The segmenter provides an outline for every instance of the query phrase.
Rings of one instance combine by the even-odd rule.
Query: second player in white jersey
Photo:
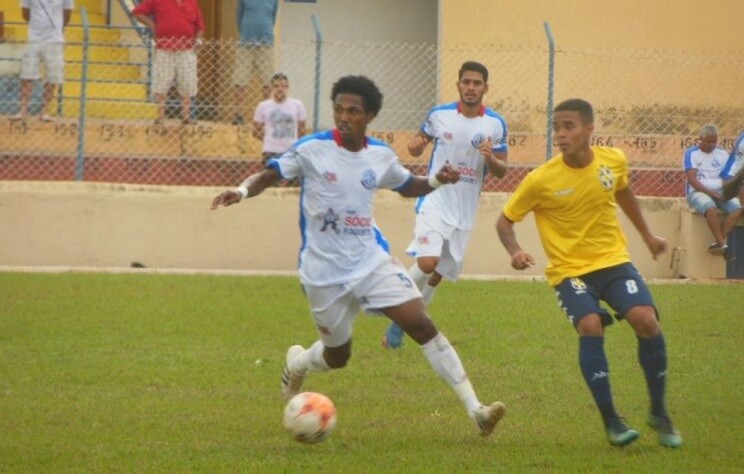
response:
[[[488,70],[482,63],[467,61],[460,67],[457,84],[460,101],[436,106],[430,111],[420,130],[409,142],[408,149],[412,156],[420,156],[429,143],[434,143],[429,164],[429,173],[448,163],[460,172],[460,180],[455,185],[440,189],[418,200],[416,206],[416,223],[413,240],[407,249],[408,254],[416,258],[416,262],[409,270],[427,305],[431,302],[436,288],[443,277],[455,281],[460,275],[468,242],[475,220],[484,180],[489,173],[498,178],[505,176],[507,153],[507,124],[499,114],[484,105],[483,99],[488,90]],[[382,344],[394,349],[402,344],[402,331],[392,323],[387,330]]]

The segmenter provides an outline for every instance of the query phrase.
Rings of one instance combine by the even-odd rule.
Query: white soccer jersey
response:
[[[460,113],[458,102],[438,106],[431,109],[426,120],[421,128],[422,132],[434,138],[434,144],[429,164],[429,174],[434,175],[443,166],[448,163],[460,171],[460,180],[453,185],[444,186],[429,194],[418,199],[416,205],[416,213],[431,213],[440,217],[444,222],[460,229],[471,230],[474,223],[484,179],[488,171],[478,146],[490,137],[493,145],[492,150],[496,152],[507,152],[507,126],[505,121],[497,112],[482,106],[480,116],[468,118]]]
[[[391,258],[383,247],[373,219],[373,195],[377,188],[401,189],[410,183],[413,174],[400,164],[396,155],[386,144],[368,137],[366,146],[358,152],[352,152],[342,147],[338,130],[329,130],[304,137],[280,157],[270,160],[267,166],[275,169],[286,179],[301,178],[301,208],[300,224],[302,239],[299,262],[299,274],[301,283],[314,286],[327,286],[345,283],[366,276]]]
[[[702,185],[715,192],[722,192],[722,181],[721,174],[724,166],[728,158],[727,152],[718,146],[708,154],[700,150],[699,146],[694,146],[687,149],[684,154],[684,170],[697,169],[697,179]],[[686,194],[689,194],[696,190],[687,182],[686,189]]]
[[[721,177],[725,180],[734,177],[738,171],[744,167],[744,132],[738,138],[721,173]]]

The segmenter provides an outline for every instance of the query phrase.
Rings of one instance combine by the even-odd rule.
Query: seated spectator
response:
[[[724,193],[724,201],[738,196],[740,203],[744,202],[744,133],[742,133],[737,140],[722,171],[721,176],[724,181],[723,189]]]
[[[696,211],[705,216],[708,225],[714,237],[714,242],[708,247],[708,251],[715,255],[722,255],[727,259],[732,258],[726,244],[726,237],[733,228],[742,211],[740,202],[737,197],[727,200],[723,200],[723,184],[722,173],[728,158],[728,152],[717,146],[718,140],[718,131],[716,125],[708,124],[701,128],[699,144],[684,150],[684,168],[687,179],[686,194],[688,204]],[[718,210],[724,211],[727,215],[722,225],[718,217]]]

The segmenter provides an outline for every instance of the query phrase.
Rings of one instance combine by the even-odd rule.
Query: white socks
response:
[[[467,410],[468,414],[472,417],[475,410],[481,405],[468,378],[460,359],[458,355],[445,336],[440,332],[433,338],[422,346],[424,354],[435,371],[449,384],[450,384],[463,402]]]
[[[290,369],[298,373],[303,375],[309,372],[325,372],[330,370],[330,368],[323,357],[324,345],[319,339],[316,342],[299,354],[292,360]]]
[[[425,273],[424,274],[415,262],[408,270],[409,275],[412,277],[414,283],[420,290],[424,290],[423,289],[427,282],[429,275]]]

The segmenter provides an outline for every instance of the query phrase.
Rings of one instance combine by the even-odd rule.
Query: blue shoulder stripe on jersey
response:
[[[278,158],[273,158],[268,161],[265,167],[268,168],[275,170],[279,175],[281,179],[287,179],[282,175],[281,170],[278,161],[280,157],[276,157]]]
[[[387,148],[391,148],[389,144],[381,140],[374,138],[375,137],[366,136],[367,143],[368,145],[377,146],[382,146]]]
[[[382,249],[388,253],[390,253],[390,245],[388,241],[385,237],[380,229],[376,226],[374,226],[373,229],[375,237],[377,243]]]
[[[689,148],[685,151],[684,156],[684,169],[686,170],[692,168],[691,155],[694,151],[698,151],[700,146],[696,145],[694,146]]]

